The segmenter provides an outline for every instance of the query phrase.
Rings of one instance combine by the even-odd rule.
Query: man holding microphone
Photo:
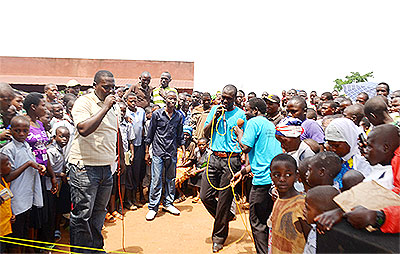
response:
[[[118,112],[115,106],[116,98],[114,94],[115,84],[114,78],[112,73],[105,70],[100,70],[95,75],[93,84],[96,91],[80,97],[76,101],[72,110],[72,115],[78,132],[73,141],[71,148],[67,166],[69,171],[71,190],[71,199],[73,207],[70,220],[70,231],[71,245],[102,249],[104,244],[101,232],[106,213],[106,207],[111,194],[113,182],[111,170],[111,164],[115,162],[117,151],[118,124]],[[125,167],[123,156],[123,149],[119,148],[120,155],[121,170],[124,171]],[[71,252],[93,252],[93,250],[82,249],[78,248],[71,248]],[[118,143],[122,146],[122,140]]]
[[[204,126],[204,134],[207,138],[211,138],[211,147],[212,153],[209,160],[209,164],[202,179],[200,195],[202,201],[207,210],[215,219],[212,236],[213,246],[213,252],[217,252],[223,248],[223,245],[228,235],[229,225],[229,221],[236,216],[229,211],[233,200],[233,195],[230,183],[233,176],[231,169],[235,173],[239,171],[241,167],[241,154],[242,150],[237,142],[233,129],[237,124],[238,119],[246,120],[244,111],[234,105],[236,98],[237,90],[235,86],[231,85],[226,85],[222,92],[222,105],[214,106],[209,113]],[[215,188],[222,188],[227,187],[219,190]],[[247,125],[245,122],[243,128]],[[218,201],[215,199],[218,195]]]

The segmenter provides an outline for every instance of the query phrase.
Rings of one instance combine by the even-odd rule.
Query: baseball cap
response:
[[[280,101],[280,98],[276,95],[271,94],[267,96],[266,99],[271,102],[274,103],[278,103],[279,105]]]
[[[66,87],[71,87],[80,86],[81,84],[76,80],[69,80],[66,85]]]

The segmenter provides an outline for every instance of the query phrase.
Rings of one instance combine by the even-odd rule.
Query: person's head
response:
[[[358,126],[360,125],[360,121],[364,118],[364,106],[361,104],[354,104],[356,105],[352,105],[346,108],[343,112],[344,117],[345,117],[351,120]]]
[[[314,109],[310,108],[307,108],[306,114],[306,118],[309,119],[315,120],[316,122],[318,115],[317,117],[317,113]]]
[[[178,109],[183,109],[184,105],[185,105],[187,100],[187,96],[184,93],[180,93],[178,96]]]
[[[66,111],[69,116],[72,117],[72,113],[71,115],[72,109],[76,100],[72,100],[68,101],[68,102],[66,106]]]
[[[299,178],[298,180],[303,184],[305,191],[307,191],[311,188],[308,183],[307,180],[307,173],[309,168],[310,162],[311,162],[313,157],[311,156],[312,157],[307,157],[300,161],[299,164],[298,168]]]
[[[70,133],[67,127],[61,126],[56,129],[56,133],[55,140],[57,144],[61,147],[65,147],[68,143],[70,138]]]
[[[126,102],[120,101],[122,102],[118,102],[118,105],[120,109],[121,113],[121,117],[124,118],[126,114],[127,106],[125,103]]]
[[[8,156],[2,153],[0,153],[0,177],[8,175],[11,171],[11,164]]]
[[[339,97],[339,92],[337,90],[333,90],[335,91],[332,91],[332,94],[331,92],[333,99],[337,99],[335,98]]]
[[[320,99],[322,102],[328,101],[330,100],[334,100],[333,95],[332,97],[332,93],[328,92],[325,92],[321,94]]]
[[[52,117],[52,113],[48,110],[46,110],[44,115],[40,117],[39,116],[39,121],[41,121],[45,130],[48,131],[50,131],[51,127],[51,124],[50,124]]]
[[[247,120],[248,120],[254,117],[262,115],[265,115],[266,109],[266,104],[263,99],[259,98],[252,98],[247,102],[245,106],[246,108],[245,113]]]
[[[394,152],[399,146],[399,136],[397,127],[391,124],[384,124],[376,127],[369,133],[367,140],[367,145],[366,152],[365,156],[371,165],[381,164],[382,165],[390,165],[391,161],[394,156]]]
[[[17,111],[15,107],[16,106],[11,105],[3,115],[3,122],[4,126],[8,126],[9,125],[12,118],[17,115]]]
[[[249,100],[253,98],[256,98],[257,96],[255,92],[249,92],[247,98],[247,100]]]
[[[371,124],[368,119],[367,117],[363,117],[360,122],[359,126],[363,128],[364,132],[367,133],[367,132],[371,126]]]
[[[322,103],[321,112],[321,114],[322,116],[333,115],[335,114],[337,105],[334,101],[330,100],[331,101],[326,101]]]
[[[137,98],[136,94],[132,92],[127,95],[126,100],[127,105],[130,110],[134,111],[136,110]]]
[[[308,99],[307,92],[305,90],[301,90],[298,92],[298,96],[299,96],[306,100]]]
[[[289,100],[295,96],[298,96],[297,90],[295,89],[291,89],[287,91],[286,96],[288,100]]]
[[[13,100],[15,95],[14,92],[14,91],[10,85],[6,83],[1,83],[0,81],[0,113],[5,113],[10,106],[12,101]]]
[[[237,88],[233,85],[229,84],[224,87],[222,91],[222,104],[224,105],[225,109],[229,111],[233,109],[235,101],[236,101]]]
[[[67,93],[69,94],[65,94],[62,100],[63,100],[63,101],[64,106],[68,106],[67,105],[70,100],[74,100],[74,102],[77,98],[77,96],[71,93]]]
[[[63,108],[62,104],[58,103],[54,103],[52,109],[52,113],[55,118],[59,119],[63,119],[64,112],[64,108]]]
[[[208,92],[204,92],[202,95],[201,99],[203,107],[205,110],[209,109],[211,106],[211,96]]]
[[[388,96],[390,91],[389,86],[387,83],[383,82],[379,83],[376,87],[376,93],[377,95],[381,95],[385,97],[387,97]]]
[[[238,90],[236,97],[236,101],[235,102],[236,106],[237,106],[241,108],[242,108],[243,105],[242,104],[245,100],[245,94],[243,90]]]
[[[153,113],[152,109],[153,108],[149,106],[145,108],[145,115],[147,120],[150,120],[152,116],[152,111]]]
[[[195,107],[201,104],[202,94],[201,92],[197,91],[193,91],[192,96],[192,107]]]
[[[184,140],[187,142],[191,140],[192,138],[193,128],[189,126],[185,125],[183,127]]]
[[[147,71],[143,71],[139,77],[140,82],[142,86],[142,87],[146,87],[150,84],[151,80],[151,76],[149,72]]]
[[[95,93],[100,100],[103,101],[110,94],[114,93],[115,87],[115,80],[113,75],[110,71],[104,70],[100,70],[95,74],[94,79],[93,86],[94,84]]]
[[[115,92],[117,93],[115,94],[119,97],[117,98],[120,99],[123,97],[124,93],[124,88],[122,87],[118,87],[120,88],[117,88]]]
[[[66,85],[66,89],[65,90],[66,94],[70,93],[76,95],[74,96],[78,96],[80,91],[81,85],[77,80],[69,80]]]
[[[265,100],[268,96],[270,94],[266,91],[265,91],[263,92],[262,93],[261,98]]]
[[[342,186],[341,190],[342,192],[350,189],[363,181],[365,177],[364,177],[362,173],[356,170],[349,170],[343,175],[342,180]]]
[[[39,118],[45,115],[46,113],[46,105],[45,100],[42,94],[35,92],[30,92],[26,97],[23,103],[23,108],[24,108],[28,115]]]
[[[288,101],[286,110],[289,116],[300,119],[300,120],[304,121],[306,118],[306,114],[305,114],[307,107],[306,101],[302,98],[298,96],[296,96],[294,97]]]
[[[46,95],[49,101],[50,102],[54,101],[57,98],[58,94],[58,89],[56,84],[53,84],[51,83],[44,86],[44,92]]]
[[[326,127],[335,119],[336,119],[336,116],[338,115],[328,115],[323,117],[321,122],[321,126],[325,132]]]
[[[315,217],[325,212],[338,208],[338,205],[332,199],[340,193],[335,187],[327,185],[323,185],[321,186],[317,186],[309,190],[306,195],[305,201],[304,216],[308,224],[313,224]]]
[[[310,96],[310,101],[313,105],[314,103],[314,98],[317,97],[317,92],[315,91],[311,91]]]
[[[325,139],[327,142],[327,150],[335,153],[346,161],[350,159],[354,154],[359,153],[358,144],[358,136],[361,132],[355,124],[350,119],[344,118],[338,118],[333,120],[332,120],[330,124],[326,127],[325,132]]]
[[[391,111],[394,112],[400,112],[400,97],[394,97],[391,102]]]
[[[10,123],[11,127],[10,129],[11,133],[11,134],[16,141],[20,142],[24,142],[25,140],[28,136],[30,129],[30,123],[29,119],[23,116],[16,116],[12,118]]]
[[[266,104],[267,108],[266,107],[266,112],[268,116],[274,116],[279,112],[280,106],[280,99],[277,95],[269,94],[268,96],[264,98],[264,100]]]
[[[164,88],[168,87],[170,82],[171,82],[172,78],[170,73],[168,72],[163,72],[160,77],[160,84],[162,88]]]
[[[198,147],[200,151],[200,152],[204,153],[202,152],[206,151],[208,144],[208,139],[204,137],[203,137],[199,139],[198,142]]]
[[[392,120],[389,115],[388,108],[387,104],[385,102],[381,96],[377,96],[373,97],[367,101],[364,107],[364,112],[366,117],[367,117],[371,124],[375,126],[391,122]]]
[[[333,181],[336,176],[341,170],[341,159],[337,154],[330,151],[325,151],[314,155],[309,163],[308,170],[306,174],[306,179],[309,186],[314,187],[320,185],[333,185]]]
[[[289,117],[284,119],[276,126],[275,138],[281,143],[281,145],[282,149],[286,152],[292,152],[298,150],[299,147],[301,142],[300,137],[300,136],[304,131],[305,130],[301,127],[302,121],[296,118]]]
[[[351,100],[348,98],[344,98],[344,99],[340,101],[339,106],[339,110],[337,110],[341,113],[343,113],[345,109],[353,104]]]
[[[24,98],[22,94],[20,92],[16,91],[15,90],[15,95],[14,99],[13,99],[11,104],[14,105],[17,111],[21,111],[23,108],[23,102]]]
[[[295,193],[294,184],[298,177],[297,166],[295,159],[291,156],[287,154],[280,154],[275,156],[271,162],[270,168],[271,170],[271,178],[276,188],[279,193],[279,197],[288,197],[288,195]]]
[[[166,95],[166,107],[169,109],[174,109],[176,107],[177,101],[177,94],[173,91],[168,91]]]
[[[358,94],[356,98],[356,103],[360,104],[365,105],[365,104],[368,100],[369,99],[369,95],[367,93],[363,92],[362,92]]]

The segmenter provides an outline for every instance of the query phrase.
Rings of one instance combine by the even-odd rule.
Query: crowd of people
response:
[[[93,88],[82,91],[79,82],[70,79],[64,91],[59,91],[57,85],[49,84],[44,87],[44,93],[18,91],[5,83],[0,83],[0,236],[54,243],[62,238],[60,227],[69,227],[71,252],[102,252],[104,243],[101,231],[105,223],[113,223],[124,218],[126,210],[148,209],[145,219],[150,222],[155,219],[161,203],[163,210],[177,216],[181,214],[175,204],[185,201],[190,195],[193,204],[202,203],[214,220],[212,236],[212,252],[218,252],[223,248],[229,232],[229,222],[236,219],[236,200],[249,212],[252,235],[257,253],[316,253],[317,230],[327,231],[344,218],[356,228],[364,228],[369,225],[386,233],[399,233],[400,205],[374,210],[359,206],[347,213],[334,201],[335,197],[361,183],[373,181],[400,195],[400,163],[399,134],[400,90],[390,93],[388,83],[377,84],[375,97],[362,92],[352,99],[335,91],[320,94],[294,89],[282,92],[282,98],[264,91],[259,98],[253,91],[247,94],[233,85],[227,85],[213,96],[207,92],[180,93],[171,86],[172,76],[167,72],[161,73],[159,85],[151,86],[151,74],[145,70],[140,76],[137,84],[116,87],[113,73],[101,69],[94,75]],[[37,251],[18,244],[4,244],[0,239],[0,252],[20,253]],[[40,244],[48,248],[55,247],[48,244]]]

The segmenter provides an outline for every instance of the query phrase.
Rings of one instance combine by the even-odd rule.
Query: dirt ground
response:
[[[125,250],[130,253],[201,253],[212,253],[212,243],[211,236],[213,223],[213,219],[208,213],[201,203],[193,204],[189,198],[185,201],[175,206],[181,211],[181,216],[175,216],[160,210],[155,220],[149,222],[145,220],[145,216],[148,210],[146,207],[133,211],[127,211],[125,218]],[[238,212],[237,213],[237,220],[230,222],[230,231],[224,249],[219,253],[255,253],[255,249],[251,239],[248,234]],[[118,220],[115,224],[106,224],[103,234],[105,241],[105,249],[107,252],[118,251],[123,251],[122,246],[122,221]],[[248,209],[245,214],[248,228],[250,231],[248,219]],[[235,243],[238,240],[243,237],[239,242]]]

